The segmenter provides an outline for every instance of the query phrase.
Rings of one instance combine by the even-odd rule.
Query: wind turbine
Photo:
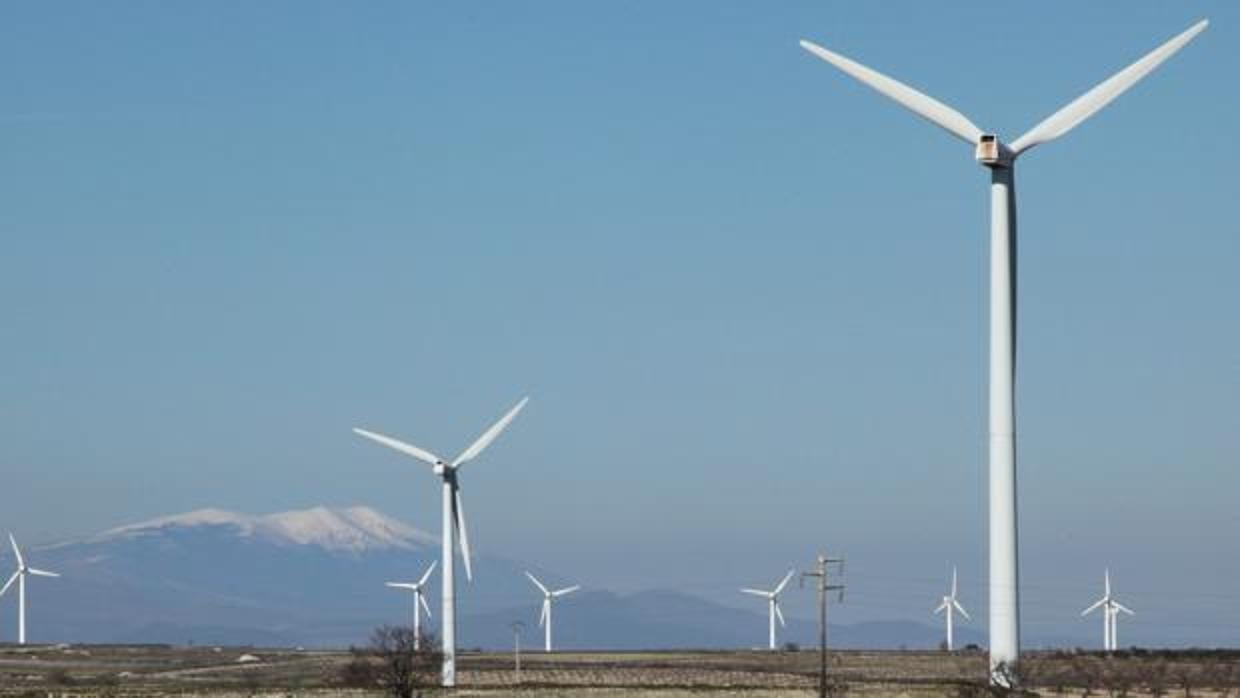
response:
[[[442,566],[441,579],[442,616],[441,627],[443,660],[441,678],[441,686],[455,687],[455,628],[454,533],[459,532],[460,546],[467,579],[472,580],[471,559],[458,476],[459,468],[475,458],[495,440],[528,402],[528,398],[524,398],[488,429],[453,461],[448,462],[428,451],[390,437],[358,428],[352,429],[355,433],[431,465],[434,473],[442,479]]]
[[[786,626],[785,620],[779,606],[779,596],[795,573],[795,569],[789,571],[787,575],[777,584],[774,590],[770,591],[748,588],[741,588],[740,592],[762,597],[768,600],[769,650],[776,650],[776,629],[775,625],[777,617],[781,626]]]
[[[957,570],[953,567],[950,595],[942,597],[940,605],[934,611],[934,615],[945,611],[946,629],[946,641],[948,651],[954,651],[953,626],[953,617],[954,611],[958,611],[968,620],[972,620],[966,610],[957,602]]]
[[[530,572],[526,570],[525,575],[537,586],[544,596],[539,621],[539,626],[544,628],[545,638],[545,652],[552,652],[552,600],[580,589],[579,584],[553,591],[550,590]]]
[[[1019,620],[1014,405],[1016,314],[1016,222],[1014,167],[1017,158],[1032,147],[1059,138],[1112,101],[1189,42],[1209,24],[1203,19],[1059,110],[1008,145],[992,133],[986,133],[958,111],[898,81],[806,40],[800,46],[852,77],[975,147],[975,158],[991,172],[991,189],[989,415],[989,595],[990,659],[992,683],[1008,683],[1004,669],[1012,669],[1019,658]]]
[[[1114,651],[1118,650],[1117,631],[1117,619],[1120,611],[1134,616],[1134,612],[1113,599],[1111,593],[1111,588],[1108,568],[1105,572],[1104,581],[1104,596],[1082,612],[1082,617],[1101,607],[1103,612],[1104,630],[1104,651]]]
[[[15,555],[18,567],[0,591],[0,598],[6,592],[15,581],[18,583],[19,611],[18,638],[19,644],[26,645],[26,607],[25,592],[26,576],[31,575],[49,577],[60,577],[57,573],[32,568],[27,565],[11,532],[9,536],[12,548]]]
[[[393,588],[399,588],[412,590],[415,596],[414,607],[414,621],[413,625],[414,637],[414,651],[420,650],[421,630],[421,610],[425,609],[428,619],[432,617],[430,609],[425,599],[423,588],[439,561],[433,561],[417,583],[387,582],[386,586]]]

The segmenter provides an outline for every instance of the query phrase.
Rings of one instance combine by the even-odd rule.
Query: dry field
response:
[[[348,652],[145,646],[62,646],[0,647],[0,696],[153,696],[157,695],[246,696],[341,695],[376,696],[381,693],[340,687],[341,669],[352,660]],[[736,652],[524,653],[519,681],[509,654],[467,653],[461,656],[458,696],[585,696],[596,698],[619,696],[810,696],[816,694],[818,655],[814,652]],[[1122,654],[1110,658],[1095,654],[1045,653],[1029,655],[1027,684],[1039,696],[1240,696],[1240,652]],[[979,685],[985,674],[985,655],[974,653],[848,651],[831,654],[830,673],[839,695],[924,697],[988,695]],[[259,660],[246,663],[237,661],[247,653]]]

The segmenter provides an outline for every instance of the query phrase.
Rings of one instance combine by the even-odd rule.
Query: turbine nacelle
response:
[[[975,159],[984,166],[994,168],[1001,168],[1010,167],[1016,155],[1013,151],[994,134],[983,134],[979,137],[975,150]]]

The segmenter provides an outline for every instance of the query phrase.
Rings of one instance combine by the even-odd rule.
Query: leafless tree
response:
[[[343,686],[357,688],[379,688],[394,698],[413,698],[421,695],[421,689],[435,685],[442,657],[436,638],[423,632],[420,643],[415,643],[414,631],[407,627],[383,625],[374,630],[367,648],[352,648],[352,660],[341,669],[340,680]],[[415,650],[415,644],[421,647]]]

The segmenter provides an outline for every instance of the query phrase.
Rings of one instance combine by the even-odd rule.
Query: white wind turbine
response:
[[[1001,669],[1013,667],[1019,656],[1018,576],[1014,406],[1016,315],[1016,222],[1014,167],[1016,159],[1029,149],[1062,136],[1119,96],[1205,29],[1208,23],[1204,19],[1079,97],[1007,145],[994,134],[984,132],[956,110],[893,79],[813,43],[802,40],[800,46],[859,81],[975,147],[975,158],[991,171],[990,327],[989,388],[989,566],[990,659],[992,682],[1007,682]]]
[[[396,582],[387,582],[386,587],[406,589],[412,590],[415,597],[414,604],[414,620],[413,624],[414,640],[414,651],[420,650],[421,632],[421,610],[425,609],[428,619],[432,617],[430,609],[425,599],[424,586],[439,562],[433,561],[419,581],[414,583]]]
[[[544,628],[545,640],[545,652],[552,652],[552,600],[580,589],[579,584],[553,591],[547,587],[531,573],[526,570],[525,575],[537,586],[544,596],[539,621],[539,626]]]
[[[1117,631],[1117,619],[1120,611],[1134,616],[1134,612],[1113,599],[1111,593],[1111,588],[1108,568],[1104,576],[1104,596],[1082,612],[1082,617],[1101,607],[1103,612],[1104,630],[1104,651],[1114,651],[1118,650]]]
[[[60,577],[57,573],[32,568],[27,565],[11,532],[9,536],[12,548],[18,565],[17,569],[2,588],[0,588],[0,598],[16,580],[18,587],[19,622],[18,627],[18,642],[22,645],[26,644],[26,599],[25,592],[26,576],[31,575],[49,577]]]
[[[954,650],[953,625],[953,615],[956,610],[967,620],[971,620],[970,616],[957,600],[957,575],[956,570],[953,566],[950,595],[942,597],[940,605],[934,611],[934,615],[945,611],[946,629],[946,640],[948,652]]]
[[[779,596],[790,580],[796,574],[794,568],[777,584],[774,590],[770,591],[748,588],[741,588],[740,592],[762,597],[768,600],[768,629],[769,633],[768,646],[770,650],[776,650],[776,618],[781,626],[786,625],[782,612],[779,606]]]
[[[471,559],[458,477],[459,468],[476,457],[495,440],[528,402],[528,398],[524,398],[493,425],[453,461],[448,462],[428,451],[390,437],[358,428],[352,429],[355,433],[431,465],[434,473],[442,479],[442,558],[441,587],[442,605],[441,636],[443,657],[441,685],[445,687],[455,687],[455,630],[454,533],[459,533],[461,550],[467,578],[472,581]]]

